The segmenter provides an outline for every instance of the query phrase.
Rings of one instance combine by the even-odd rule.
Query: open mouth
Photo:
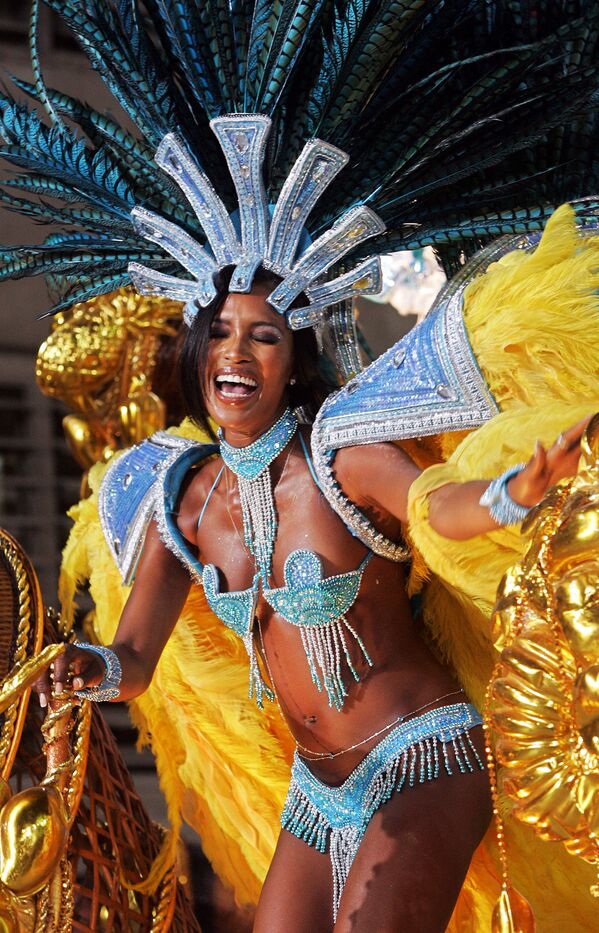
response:
[[[258,383],[252,377],[230,373],[216,375],[215,382],[217,393],[221,398],[228,400],[244,400],[249,398],[254,394],[258,387]]]

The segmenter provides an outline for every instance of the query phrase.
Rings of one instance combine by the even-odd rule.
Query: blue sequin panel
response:
[[[476,427],[488,420],[498,409],[473,354],[462,317],[462,294],[457,292],[450,301],[441,303],[415,328],[323,405],[315,426],[315,438],[319,449],[336,449],[343,446],[393,440]]]
[[[130,530],[146,497],[156,482],[159,469],[169,451],[147,440],[127,452],[112,464],[107,473],[102,484],[99,497],[99,510],[104,533],[115,560],[119,565],[128,539]]]
[[[361,580],[365,566],[364,562],[357,570],[323,579],[321,562],[317,555],[308,550],[300,549],[291,553],[285,561],[284,570],[285,587],[264,590],[264,598],[275,611],[279,613],[289,622],[297,626],[324,626],[338,619],[350,610],[358,594]]]
[[[257,594],[257,588],[253,587],[240,591],[221,593],[219,585],[218,570],[214,565],[208,564],[204,568],[202,577],[205,595],[210,608],[224,624],[243,639],[252,631],[255,613]]]
[[[164,499],[165,470],[183,459],[185,472],[195,462],[207,457],[217,449],[214,445],[200,445],[187,439],[160,432],[123,454],[110,465],[101,484],[98,507],[102,528],[113,557],[126,584],[131,583],[150,521],[158,509],[159,501]]]

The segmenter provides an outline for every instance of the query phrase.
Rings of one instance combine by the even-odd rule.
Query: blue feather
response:
[[[111,293],[121,287],[131,285],[131,281],[128,273],[122,273],[94,276],[93,280],[83,276],[78,276],[69,289],[64,290],[64,298],[55,304],[47,311],[40,315],[37,319],[43,319],[55,315],[63,310],[71,308],[74,304],[87,301],[102,295]],[[65,282],[61,283],[64,288]]]
[[[139,24],[131,3],[117,0],[114,10],[110,3],[99,0],[45,0],[46,4],[59,13],[75,34],[94,68],[98,71],[113,94],[152,145],[157,147],[162,137],[169,131],[178,128],[173,101],[174,97],[167,75],[163,73]]]
[[[0,135],[8,144],[0,150],[0,154],[10,162],[39,174],[43,174],[81,189],[82,200],[87,199],[122,217],[128,217],[132,206],[135,202],[131,191],[117,166],[106,152],[100,149],[93,153],[86,149],[84,142],[63,131],[46,127],[35,113],[15,104],[4,96],[0,96]]]

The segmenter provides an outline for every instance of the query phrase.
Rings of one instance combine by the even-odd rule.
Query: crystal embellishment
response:
[[[219,430],[220,451],[224,462],[231,471],[237,476],[249,481],[256,479],[272,462],[286,446],[294,435],[297,428],[297,419],[289,408],[284,413],[266,433],[262,435],[253,443],[245,447],[236,447],[228,443]]]
[[[272,556],[277,528],[277,518],[274,504],[270,474],[268,467],[287,445],[293,437],[297,428],[297,419],[288,408],[274,425],[251,445],[240,448],[228,444],[220,432],[221,455],[226,465],[237,476],[244,531],[244,543],[253,556],[264,579],[268,577],[271,571]]]
[[[321,562],[317,555],[308,550],[300,549],[291,553],[286,560],[284,568],[285,587],[264,590],[264,597],[271,607],[289,622],[299,628],[312,679],[317,688],[326,691],[330,705],[340,711],[347,693],[342,667],[344,661],[355,681],[360,679],[351,657],[347,641],[348,634],[358,646],[366,662],[371,666],[372,662],[361,638],[345,617],[356,600],[364,571],[372,556],[370,551],[357,570],[323,579]]]
[[[369,274],[361,263],[360,274],[347,273],[324,285],[318,279],[368,238],[383,234],[386,225],[366,205],[356,205],[340,217],[331,229],[312,242],[306,228],[307,219],[321,195],[348,161],[347,153],[319,139],[308,141],[295,162],[274,206],[268,203],[261,170],[272,120],[261,114],[230,114],[213,119],[210,124],[224,153],[238,199],[239,234],[221,199],[182,141],[172,133],[165,136],[156,153],[156,163],[174,179],[184,193],[207,238],[206,248],[195,242],[188,232],[162,217],[136,205],[130,218],[139,234],[159,246],[180,265],[188,277],[168,275],[138,263],[129,264],[129,273],[136,290],[145,295],[159,294],[184,303],[184,321],[190,326],[199,310],[207,306],[216,296],[215,275],[226,266],[234,265],[229,292],[250,292],[255,272],[261,265],[279,275],[283,280],[267,299],[274,309],[285,316],[293,330],[319,324],[329,304],[345,301],[357,294],[373,294],[380,289],[382,278],[378,257],[367,260]],[[302,314],[287,312],[298,294],[317,291]]]
[[[392,560],[404,560],[407,554],[401,545],[384,537],[369,520],[345,495],[335,479],[334,468],[335,451],[342,447],[371,443],[378,443],[475,428],[484,423],[498,411],[498,406],[479,368],[470,345],[462,314],[463,286],[448,298],[440,298],[424,320],[337,393],[328,397],[318,414],[312,431],[312,447],[315,470],[324,493],[332,507],[363,542],[378,554]]]
[[[234,144],[236,148],[240,153],[244,153],[248,150],[249,146],[249,140],[246,134],[242,132],[236,132],[233,136]]]
[[[325,784],[314,775],[296,751],[292,769],[292,778],[281,818],[282,827],[322,853],[328,852],[332,870],[333,915],[336,919],[340,899],[352,865],[365,832],[374,814],[392,795],[416,784],[436,780],[443,768],[450,776],[455,766],[462,773],[485,769],[468,731],[482,723],[481,718],[473,706],[462,703],[435,708],[407,721],[402,721],[371,750],[343,783],[333,786]]]

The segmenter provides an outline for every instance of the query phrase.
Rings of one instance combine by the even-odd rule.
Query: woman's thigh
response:
[[[488,827],[492,811],[487,773],[479,770],[462,774],[455,765],[451,776],[442,772],[436,780],[405,789],[394,796],[376,812],[366,831],[353,864],[340,902],[335,933],[425,933],[442,933],[446,929],[466,874],[473,853]],[[484,761],[482,728],[471,730],[471,736]]]
[[[330,933],[333,927],[332,902],[332,874],[328,855],[319,852],[283,829],[280,834],[274,857],[263,886],[256,914],[254,933]]]

